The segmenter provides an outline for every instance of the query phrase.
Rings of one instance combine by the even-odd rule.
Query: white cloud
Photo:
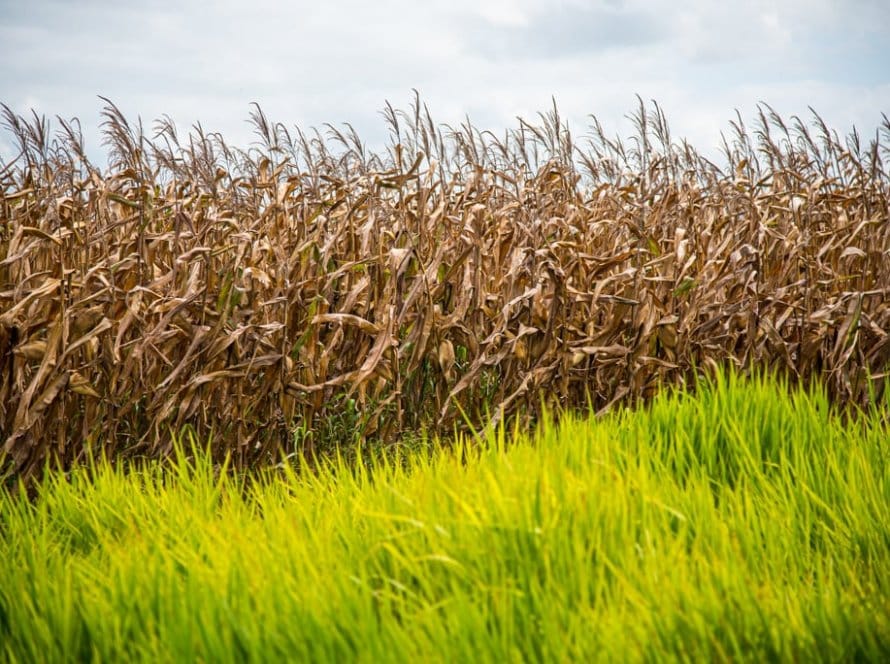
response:
[[[890,77],[882,64],[890,60],[890,50],[880,28],[890,26],[890,4],[880,0],[752,0],[744,4],[699,0],[598,0],[436,0],[420,3],[405,0],[308,2],[161,0],[150,2],[91,0],[72,3],[35,0],[27,4],[0,0],[0,99],[20,112],[34,106],[46,114],[81,117],[89,144],[98,149],[99,93],[114,100],[130,119],[140,114],[149,128],[153,119],[169,113],[183,128],[197,121],[242,146],[253,139],[247,119],[250,101],[258,101],[273,120],[305,126],[350,121],[371,144],[379,144],[387,133],[379,114],[386,98],[399,108],[408,104],[416,87],[439,121],[459,124],[467,111],[476,125],[494,129],[512,126],[516,115],[527,117],[548,109],[554,94],[562,112],[582,134],[588,113],[595,113],[610,132],[628,129],[622,117],[634,109],[636,92],[663,105],[676,136],[686,136],[703,147],[713,146],[737,107],[750,118],[758,101],[767,101],[783,112],[805,114],[810,104],[841,131],[855,123],[868,132],[890,108]]]

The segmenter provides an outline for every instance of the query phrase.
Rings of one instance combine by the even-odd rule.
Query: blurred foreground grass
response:
[[[890,460],[885,403],[866,415],[845,419],[833,413],[819,389],[790,391],[772,379],[723,376],[691,393],[665,393],[644,410],[617,412],[599,420],[566,416],[529,434],[501,429],[487,437],[357,467],[336,461],[319,473],[280,469],[247,475],[219,472],[205,457],[181,454],[177,464],[82,469],[46,475],[34,500],[0,493],[0,651],[11,661],[133,660],[150,661],[519,661],[528,660],[701,661],[878,661],[890,655]]]

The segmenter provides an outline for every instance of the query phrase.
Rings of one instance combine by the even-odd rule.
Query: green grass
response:
[[[890,654],[890,450],[885,416],[878,410],[846,422],[832,414],[820,390],[790,391],[770,379],[742,380],[728,375],[691,393],[664,394],[643,411],[617,413],[599,420],[564,417],[557,426],[544,422],[534,437],[502,430],[483,440],[358,468],[336,463],[321,473],[268,472],[247,477],[218,472],[204,459],[124,470],[106,465],[45,477],[36,500],[0,495],[0,652],[11,661],[119,660],[166,661],[517,661],[528,660],[589,661],[884,661]]]

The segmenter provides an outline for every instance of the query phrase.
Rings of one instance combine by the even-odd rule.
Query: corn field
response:
[[[250,116],[258,138],[250,149],[237,149],[197,125],[185,136],[166,118],[147,131],[107,101],[102,130],[109,163],[104,170],[89,161],[78,122],[19,116],[3,105],[3,125],[17,149],[0,164],[0,438],[7,471],[26,478],[54,457],[67,466],[98,450],[111,455],[165,456],[185,426],[240,463],[318,451],[335,441],[392,441],[419,429],[447,433],[469,421],[482,424],[550,408],[592,407],[598,411],[647,399],[665,384],[681,384],[708,367],[767,368],[799,381],[822,379],[836,403],[867,404],[880,391],[890,363],[890,122],[885,115],[876,137],[840,136],[816,116],[786,120],[763,104],[749,129],[740,118],[728,126],[720,165],[673,137],[660,107],[641,104],[632,114],[635,136],[611,139],[594,117],[582,138],[573,136],[555,108],[498,136],[470,125],[438,125],[418,97],[407,110],[384,109],[390,140],[382,150],[372,152],[349,125],[307,132],[270,121],[257,106]]]

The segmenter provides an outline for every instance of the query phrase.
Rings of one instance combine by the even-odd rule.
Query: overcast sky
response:
[[[130,119],[140,115],[146,124],[167,113],[184,129],[199,119],[207,130],[221,131],[231,143],[246,146],[252,139],[247,120],[250,102],[258,101],[271,119],[302,127],[350,121],[370,144],[379,144],[386,134],[380,111],[386,100],[405,109],[417,88],[438,122],[460,122],[466,113],[481,128],[502,129],[549,107],[552,95],[578,135],[584,134],[587,114],[595,114],[610,133],[627,132],[622,118],[635,108],[635,93],[661,103],[676,137],[685,136],[700,148],[714,147],[737,107],[748,120],[762,99],[784,114],[805,114],[811,105],[833,126],[845,133],[853,123],[865,133],[872,132],[890,105],[890,0],[750,0],[743,2],[700,0],[378,0],[374,1],[166,0],[0,0],[0,100],[17,111],[81,118],[91,153],[99,151],[97,132],[102,95],[113,99]],[[0,156],[10,157],[9,138],[0,134]]]

